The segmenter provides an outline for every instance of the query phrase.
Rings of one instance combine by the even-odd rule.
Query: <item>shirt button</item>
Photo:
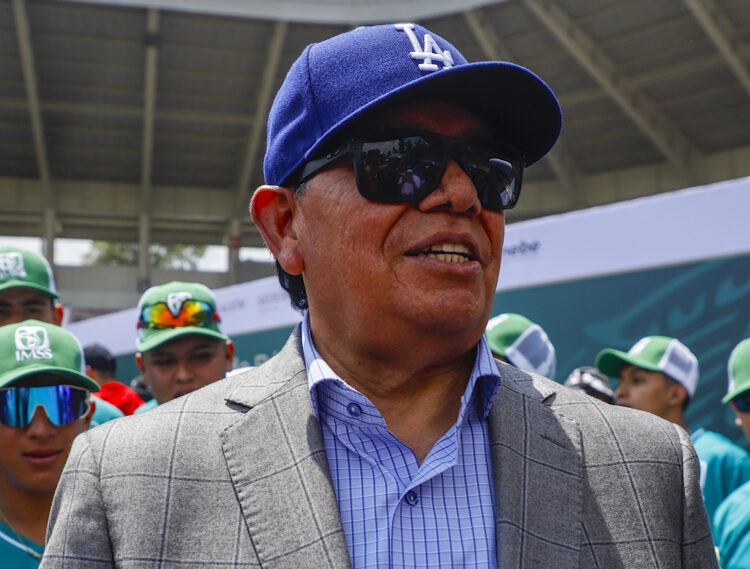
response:
[[[347,405],[347,411],[350,415],[351,416],[357,418],[361,415],[361,409],[359,405],[353,402],[352,402]]]
[[[405,498],[406,502],[411,506],[415,506],[419,503],[419,498],[416,492],[412,491],[410,491],[406,493]]]

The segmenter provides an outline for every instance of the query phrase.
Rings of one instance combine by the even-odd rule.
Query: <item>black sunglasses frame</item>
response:
[[[522,156],[510,147],[490,138],[454,138],[428,131],[412,130],[399,130],[368,134],[347,140],[320,157],[312,159],[302,166],[296,178],[300,185],[348,155],[353,157],[356,185],[361,195],[372,201],[382,203],[418,203],[438,188],[451,157],[455,160],[474,183],[482,207],[494,210],[510,209],[515,206],[520,195],[525,162]],[[393,141],[404,141],[413,138],[422,138],[434,154],[428,156],[438,169],[432,173],[432,179],[408,195],[397,191],[387,195],[370,188],[378,183],[367,174],[363,149],[364,145]],[[512,184],[506,184],[502,189],[494,188],[490,192],[480,178],[480,168],[486,176],[493,164],[491,160],[496,160],[503,165],[509,165],[513,175]],[[496,155],[485,164],[478,164],[469,160],[468,154],[476,149],[488,151],[487,156]],[[418,165],[420,159],[411,155],[411,161],[414,166]],[[508,197],[503,199],[504,192]]]

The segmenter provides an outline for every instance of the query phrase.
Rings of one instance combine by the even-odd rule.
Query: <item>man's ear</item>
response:
[[[135,360],[141,374],[143,383],[150,388],[150,383],[147,376],[143,362],[143,357],[141,352],[135,352]]]
[[[231,339],[226,341],[226,372],[232,371],[234,360],[235,346]]]
[[[64,314],[64,309],[63,305],[59,302],[53,302],[53,319],[55,320],[54,324],[58,326],[62,325]]]
[[[297,275],[301,274],[304,268],[304,263],[299,248],[298,241],[293,222],[297,209],[297,205],[293,191],[287,187],[264,185],[256,189],[250,204],[250,212],[268,247],[283,269],[290,274]]]
[[[669,400],[669,404],[677,406],[681,408],[684,406],[684,401],[688,398],[688,394],[687,390],[683,385],[676,381],[672,380],[674,382],[670,385]]]

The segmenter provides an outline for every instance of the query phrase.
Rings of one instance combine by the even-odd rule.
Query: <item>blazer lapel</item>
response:
[[[548,567],[554,564],[555,569],[579,568],[582,519],[582,470],[580,432],[576,424],[554,412],[548,404],[554,399],[554,391],[543,384],[533,382],[528,374],[501,364],[503,384],[488,418],[492,455],[496,511],[496,534],[499,569]]]
[[[279,354],[262,367],[248,373],[248,380],[227,399],[228,405],[241,413],[240,419],[222,433],[222,446],[229,474],[253,543],[262,568],[283,567],[328,567],[347,568],[351,566],[319,425],[312,411],[305,369],[298,337],[295,332]]]

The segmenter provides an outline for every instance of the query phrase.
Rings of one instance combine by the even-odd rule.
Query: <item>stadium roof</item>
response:
[[[564,115],[564,132],[552,153],[528,171],[520,204],[507,219],[525,219],[750,174],[750,2],[743,0],[513,0],[492,3],[442,0],[331,0],[310,2],[282,0],[180,0],[72,2],[32,0],[2,0],[0,12],[0,233],[166,243],[257,245],[262,243],[246,212],[250,192],[261,183],[267,109],[289,66],[305,45],[363,23],[400,20],[417,21],[452,41],[470,60],[510,59],[539,73],[559,95]]]

